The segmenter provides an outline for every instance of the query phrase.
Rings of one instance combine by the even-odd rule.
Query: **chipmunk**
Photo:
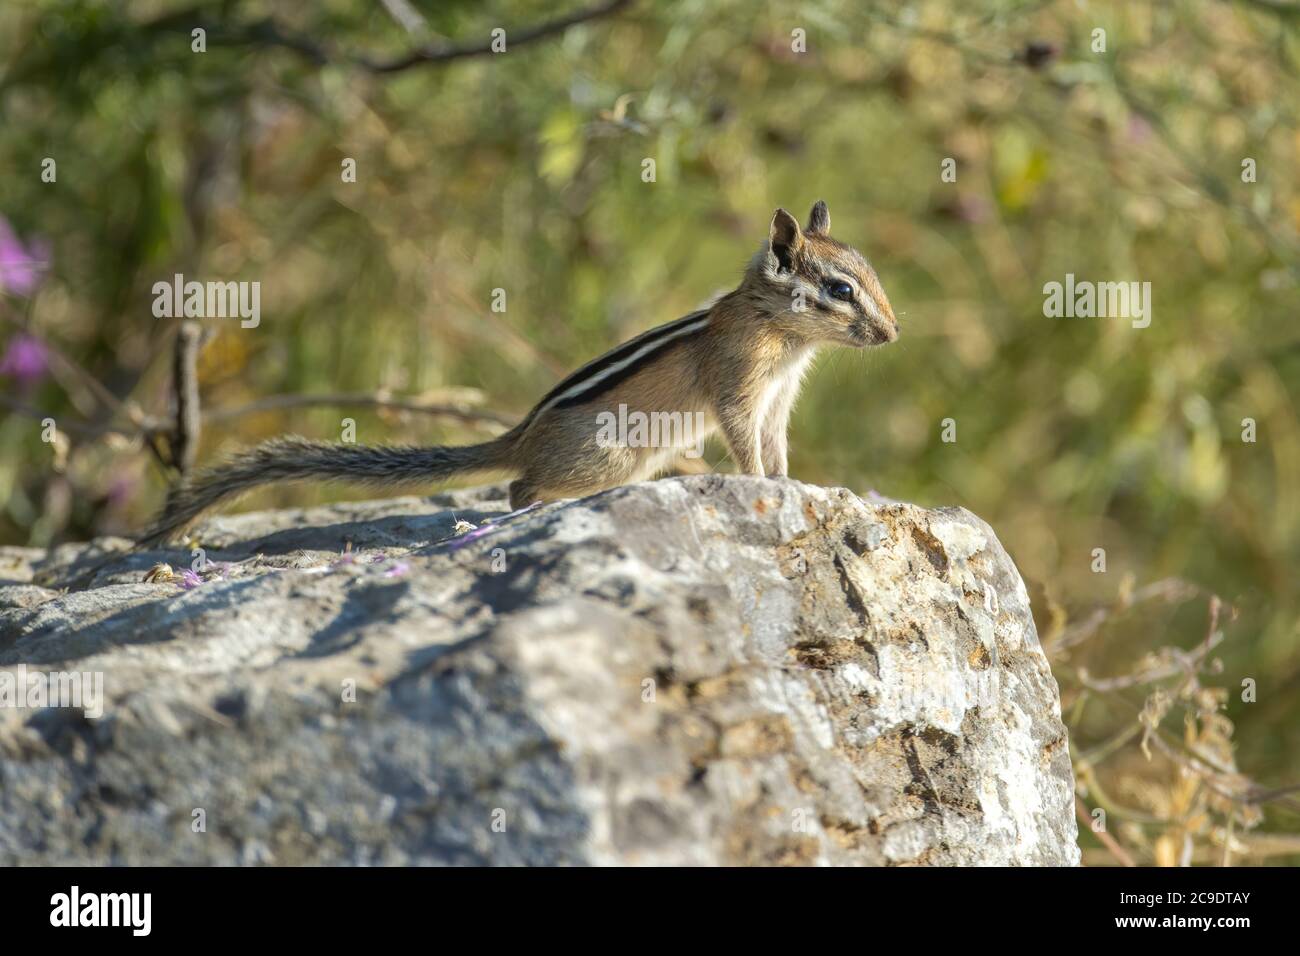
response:
[[[275,439],[238,454],[173,489],[164,510],[140,544],[160,543],[191,525],[206,509],[262,484],[305,479],[342,480],[375,486],[426,483],[478,472],[510,472],[519,476],[508,486],[512,508],[590,494],[631,481],[647,479],[669,468],[682,449],[675,447],[638,447],[598,440],[597,418],[624,407],[649,414],[702,415],[706,432],[721,431],[740,473],[784,477],[787,473],[787,423],[804,374],[818,346],[828,344],[858,348],[889,343],[898,337],[898,323],[874,270],[858,251],[830,237],[830,216],[825,202],[816,202],[804,230],[783,207],[775,210],[767,240],[748,264],[740,285],[708,307],[639,335],[579,368],[548,392],[519,424],[501,436],[478,445],[443,447],[366,446],[315,442],[294,436]]]

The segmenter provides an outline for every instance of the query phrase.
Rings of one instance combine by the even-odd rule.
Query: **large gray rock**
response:
[[[927,510],[784,480],[705,476],[640,484],[518,515],[484,534],[453,537],[457,519],[480,525],[508,510],[501,489],[213,519],[200,529],[209,564],[199,584],[144,583],[145,572],[160,559],[188,568],[189,551],[126,553],[120,539],[42,551],[0,548],[0,668],[103,672],[103,717],[89,718],[76,709],[0,709],[0,865],[17,863],[1066,864],[1078,863],[1072,775],[1056,686],[1038,642],[1023,582],[989,527],[964,509]]]

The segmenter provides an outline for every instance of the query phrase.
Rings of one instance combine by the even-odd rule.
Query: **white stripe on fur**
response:
[[[625,358],[576,383],[561,393],[554,396],[537,410],[538,415],[559,403],[578,396],[593,388],[607,378],[624,370],[647,356],[679,338],[697,331],[706,325],[710,319],[706,316],[675,328],[673,323],[665,327],[664,334],[653,337],[640,348]],[[645,336],[653,336],[655,330],[651,330]]]

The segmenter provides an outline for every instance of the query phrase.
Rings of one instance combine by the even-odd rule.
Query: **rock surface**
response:
[[[455,523],[500,520],[507,509],[502,488],[212,519],[200,529],[208,565],[189,581],[145,583],[145,572],[160,560],[188,569],[190,551],[125,553],[126,541],[109,539],[52,550],[0,549],[0,670],[102,672],[103,716],[71,708],[0,708],[0,863],[519,864],[1077,864],[1072,774],[1056,685],[1039,646],[1021,577],[987,525],[963,509],[930,510],[782,480],[699,475],[636,485],[527,512],[466,535]]]

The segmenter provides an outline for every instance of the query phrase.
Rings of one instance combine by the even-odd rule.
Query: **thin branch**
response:
[[[42,420],[49,418],[54,420],[56,429],[75,435],[90,438],[96,438],[111,434],[132,438],[138,437],[142,431],[139,427],[129,426],[117,426],[110,424],[95,424],[73,420],[69,421],[66,416],[60,415],[45,411],[4,394],[0,394],[0,406],[8,409],[13,412]]]
[[[96,424],[74,420],[69,421],[66,416],[50,413],[0,393],[0,407],[4,407],[15,413],[25,415],[43,421],[48,418],[55,421],[56,430],[88,440],[95,440],[112,434],[130,439],[140,438],[164,473],[170,475],[172,470],[168,457],[163,453],[158,438],[168,433],[167,424],[142,416],[139,423],[132,426],[117,426],[107,423]]]
[[[202,425],[197,365],[203,334],[201,326],[195,321],[183,321],[179,327],[174,352],[173,377],[173,391],[176,404],[174,426],[170,436],[170,446],[172,463],[182,475],[189,474],[196,460]]]
[[[1123,595],[1109,607],[1098,607],[1086,618],[1062,632],[1056,640],[1045,647],[1045,651],[1053,658],[1063,650],[1090,639],[1113,615],[1127,611],[1136,605],[1149,600],[1162,600],[1168,603],[1175,603],[1187,600],[1202,592],[1195,585],[1178,578],[1166,578],[1146,585],[1129,595]]]
[[[1137,867],[1136,862],[1110,834],[1104,831],[1095,831],[1091,829],[1092,820],[1081,798],[1076,795],[1076,813],[1080,822],[1088,826],[1090,830],[1115,858],[1120,864],[1126,867]]]
[[[379,75],[399,72],[418,65],[435,64],[492,54],[492,40],[460,43],[435,42],[420,46],[390,59],[374,58],[366,54],[341,52],[309,36],[286,31],[271,18],[236,27],[205,21],[191,12],[170,14],[147,25],[148,29],[189,31],[200,26],[223,44],[277,47],[292,51],[317,66],[333,63],[346,63]],[[508,48],[515,48],[562,33],[573,26],[614,14],[631,5],[635,0],[606,0],[533,26],[505,32]]]
[[[1163,648],[1165,658],[1156,662],[1149,668],[1109,678],[1092,678],[1085,668],[1076,668],[1075,675],[1081,684],[1094,692],[1102,693],[1149,684],[1174,676],[1194,672],[1206,655],[1223,640],[1223,633],[1216,632],[1194,651],[1187,651],[1174,647]]]
[[[400,71],[419,64],[440,63],[492,53],[492,44],[490,40],[486,42],[466,44],[430,44],[388,61],[372,61],[358,58],[359,64],[375,73],[388,73]],[[633,0],[605,0],[605,1],[533,27],[517,31],[507,31],[508,47],[516,47],[563,32],[572,26],[615,13],[630,5]]]
[[[1079,755],[1075,762],[1081,768],[1099,765],[1121,749],[1142,732],[1144,728],[1140,723],[1135,722],[1125,726],[1110,739]]]
[[[398,25],[412,35],[419,35],[428,33],[427,24],[420,12],[407,0],[380,0],[381,4]]]

